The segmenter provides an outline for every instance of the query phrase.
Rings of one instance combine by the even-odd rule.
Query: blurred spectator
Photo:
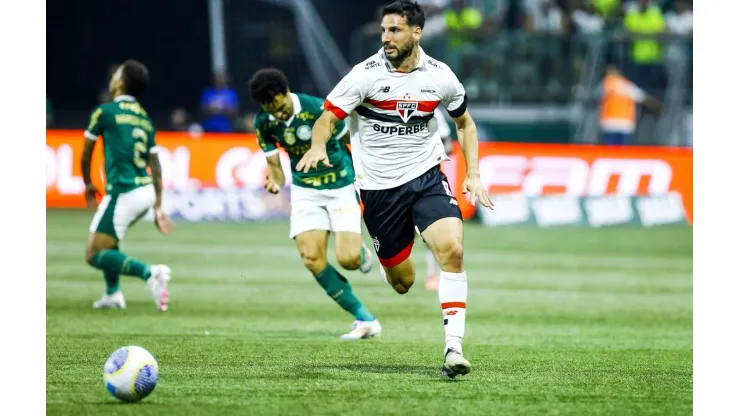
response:
[[[194,122],[190,123],[187,111],[183,108],[177,108],[172,113],[170,119],[170,128],[172,131],[183,132],[187,132],[194,137],[200,137],[205,129],[199,124]]]
[[[449,6],[450,0],[422,0],[417,2],[422,6],[425,13],[426,19],[423,31],[425,40],[431,39],[443,34],[445,32],[446,24],[444,13],[444,9]]]
[[[583,0],[588,4],[593,5],[596,12],[602,17],[606,19],[611,19],[616,15],[620,8],[620,0]]]
[[[667,13],[665,18],[667,31],[670,33],[684,35],[691,35],[693,32],[693,15],[692,6],[689,0],[676,0],[674,6],[674,10]]]
[[[579,33],[588,34],[600,33],[603,31],[605,22],[603,17],[599,14],[597,12],[596,8],[592,2],[587,2],[582,7],[574,11],[572,15],[572,19],[575,30]]]
[[[631,144],[633,134],[636,128],[637,114],[637,104],[641,103],[647,108],[657,113],[662,110],[662,102],[650,96],[637,86],[622,75],[616,66],[607,64],[605,77],[603,81],[600,115],[600,125],[604,144],[615,145],[624,145]]]
[[[667,13],[665,19],[667,32],[672,35],[679,36],[690,36],[693,32],[693,17],[692,6],[688,0],[677,0],[674,6],[674,10]],[[669,45],[666,52],[666,57],[669,64],[679,62],[685,61],[688,53],[687,46],[683,40],[674,38],[669,41]]]
[[[483,14],[479,9],[468,5],[466,0],[452,0],[452,7],[444,11],[443,14],[445,21],[445,27],[448,34],[448,47],[452,49],[459,49],[470,45],[474,35],[481,27],[483,22]]]
[[[553,34],[561,34],[564,30],[564,24],[563,13],[559,6],[555,4],[554,0],[528,0],[527,7],[526,29],[531,32]]]
[[[239,110],[239,102],[237,94],[235,90],[229,86],[229,78],[227,72],[215,72],[214,77],[213,86],[204,89],[201,98],[201,108],[204,114],[204,118],[202,124],[203,129],[208,132],[233,132],[234,128],[234,122]]]
[[[665,31],[665,23],[661,9],[650,0],[638,0],[637,4],[631,4],[627,9],[624,20],[624,25],[627,31],[632,35],[631,58],[633,63],[631,79],[642,88],[652,92],[660,89],[664,86],[662,68],[663,54],[661,40],[655,38]]]
[[[54,116],[54,111],[50,100],[47,96],[46,101],[46,125],[47,129],[52,125]]]
[[[465,67],[462,72],[468,75],[462,82],[470,99],[475,101],[480,100],[485,100],[492,101],[500,98],[501,90],[498,80],[497,65],[493,60],[489,59],[481,62],[472,60],[465,60]]]

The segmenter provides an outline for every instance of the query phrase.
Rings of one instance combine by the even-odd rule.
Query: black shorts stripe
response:
[[[433,113],[425,116],[411,116],[407,122],[403,121],[400,116],[395,116],[377,112],[367,107],[360,105],[354,109],[358,114],[369,119],[384,122],[388,122],[402,124],[414,124],[423,122],[427,122],[435,117]]]

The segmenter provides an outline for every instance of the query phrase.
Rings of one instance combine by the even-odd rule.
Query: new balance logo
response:
[[[385,86],[380,88],[380,92],[384,93],[388,93],[390,91],[391,87],[389,86]]]

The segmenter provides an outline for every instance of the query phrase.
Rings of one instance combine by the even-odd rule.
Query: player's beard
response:
[[[386,52],[386,58],[392,63],[394,67],[399,68],[404,61],[406,59],[412,54],[415,44],[413,41],[409,41],[405,46],[406,47],[401,47],[400,45],[396,47],[397,53],[397,57],[390,57]]]

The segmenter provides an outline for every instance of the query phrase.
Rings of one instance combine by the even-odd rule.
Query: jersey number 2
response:
[[[146,168],[147,162],[144,158],[144,156],[147,152],[147,145],[146,145],[148,137],[146,131],[139,127],[135,127],[132,131],[132,136],[134,140],[133,149],[133,157],[134,165],[138,168]]]

